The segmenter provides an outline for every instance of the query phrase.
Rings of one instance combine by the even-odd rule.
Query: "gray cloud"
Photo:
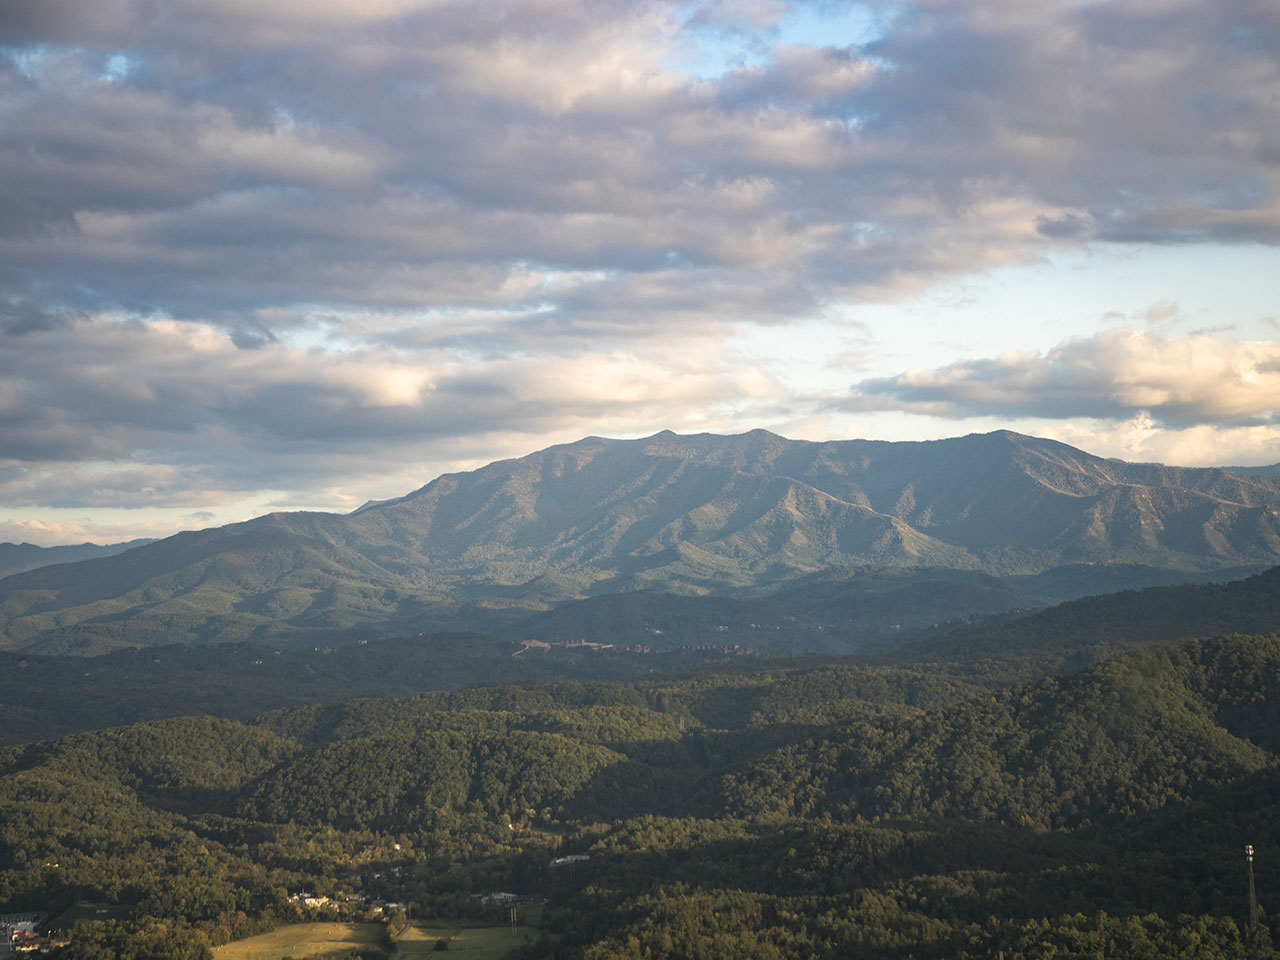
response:
[[[1034,17],[993,3],[909,6],[867,51],[778,45],[762,67],[737,70],[713,84],[664,69],[664,40],[681,22],[664,3],[579,5],[566,2],[420,5],[408,2],[261,5],[172,3],[161,17],[149,2],[117,0],[106,14],[57,1],[17,4],[8,17],[8,42],[31,45],[25,85],[0,100],[0,122],[25,134],[0,153],[7,180],[24,207],[3,212],[12,295],[73,298],[78,306],[208,315],[317,300],[356,305],[433,301],[431,274],[443,264],[466,271],[530,262],[554,270],[659,271],[678,261],[690,288],[701,285],[700,267],[769,269],[812,303],[904,275],[959,271],[1032,255],[1039,245],[1100,238],[1276,240],[1279,217],[1265,139],[1275,113],[1277,13],[1270,3],[1046,6]],[[769,29],[783,6],[712,5],[689,19]],[[1014,211],[996,232],[984,215],[994,205]],[[117,49],[131,67],[113,76],[106,65]],[[32,240],[34,222],[53,232]]]
[[[68,325],[72,320],[67,315],[48,311],[39,304],[29,300],[18,299],[7,301],[0,301],[0,334],[17,335],[39,331],[45,331]]]
[[[1084,417],[1126,421],[1141,413],[1164,425],[1177,428],[1208,424],[1242,426],[1280,424],[1280,343],[1226,341],[1203,335],[1169,339],[1144,331],[1117,331],[1068,342],[1044,353],[1011,351],[998,357],[970,359],[933,370],[911,370],[890,378],[867,379],[854,386],[853,394],[837,403],[853,410],[900,410],[950,418],[981,416],[1030,416],[1054,420]]]
[[[883,36],[862,48],[781,43],[785,3],[533,0],[339,0],[250,4],[241,0],[9,0],[0,16],[0,129],[20,133],[0,141],[0,455],[11,465],[131,463],[140,473],[116,473],[118,495],[77,467],[45,496],[63,502],[125,503],[132,492],[182,506],[188,493],[304,485],[397,463],[429,442],[458,451],[468,435],[530,436],[613,425],[695,426],[734,403],[775,403],[781,393],[760,370],[735,364],[735,330],[808,318],[845,298],[894,297],[928,282],[1098,241],[1275,243],[1280,237],[1275,161],[1280,151],[1280,9],[1266,0],[1083,3],[925,0],[886,6]],[[1150,409],[1174,422],[1267,417],[1268,401],[1225,401],[1207,385],[1189,398],[1139,403],[1086,340],[1042,356],[967,362],[942,371],[862,383],[852,406],[1032,414]],[[704,80],[668,66],[704,30],[739,39],[753,63]],[[0,481],[0,502],[26,503],[43,494],[28,480]]]
[[[475,361],[468,348],[431,347],[407,353],[397,346],[361,348],[353,354],[287,347],[259,341],[252,350],[214,326],[172,321],[127,321],[98,317],[0,338],[0,426],[6,441],[0,460],[0,501],[12,506],[114,506],[189,507],[260,489],[314,489],[347,478],[399,472],[429,449],[436,459],[487,438],[598,432],[604,423],[658,415],[673,423],[695,427],[713,421],[725,398],[770,397],[776,390],[770,379],[735,357],[718,356],[690,338],[624,352],[582,348]]]

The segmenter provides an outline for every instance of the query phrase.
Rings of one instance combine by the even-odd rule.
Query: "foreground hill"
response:
[[[1005,432],[923,443],[859,441],[801,442],[756,431],[737,437],[659,435],[633,442],[592,438],[438,479],[401,499],[368,505],[351,515],[273,514],[240,524],[172,537],[114,558],[43,568],[0,581],[0,642],[9,649],[92,651],[148,643],[336,637],[463,627],[491,630],[570,598],[639,589],[724,594],[842,567],[940,568],[1026,576],[1078,564],[1133,565],[1192,574],[1280,563],[1280,478],[1261,472],[1177,468],[1100,459],[1065,445]]]
[[[1032,686],[979,697],[926,717],[910,717],[888,724],[859,724],[837,728],[754,761],[717,784],[716,808],[756,814],[784,811],[840,817],[920,817],[935,814],[1052,827],[1122,820],[1204,795],[1207,789],[1276,766],[1279,747],[1280,641],[1273,637],[1195,641],[1176,647],[1153,648],[1062,678],[1048,678]]]
[[[1258,890],[1265,910],[1280,882],[1273,852],[1280,843],[1280,640],[1254,637],[1217,639],[1151,649],[1062,677],[992,695],[912,670],[867,667],[789,668],[609,684],[502,687],[284,710],[247,723],[196,717],[164,720],[0,751],[0,912],[60,909],[73,900],[91,900],[127,919],[78,931],[69,960],[125,960],[143,931],[168,930],[171,947],[145,955],[200,960],[199,945],[302,917],[289,892],[319,890],[343,905],[356,892],[409,904],[421,916],[508,919],[508,905],[488,906],[477,894],[506,891],[550,901],[540,915],[549,937],[527,956],[573,958],[861,956],[925,960],[1024,957],[1276,957],[1264,926],[1246,930],[1241,846],[1256,845]],[[583,857],[571,871],[549,864],[569,852]]]

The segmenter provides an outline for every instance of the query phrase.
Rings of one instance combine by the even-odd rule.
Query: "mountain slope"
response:
[[[592,438],[438,479],[403,498],[368,505],[351,515],[275,514],[219,529],[179,535],[111,559],[33,571],[0,581],[0,646],[30,650],[103,650],[121,644],[333,637],[465,627],[491,629],[575,596],[643,589],[722,594],[839,567],[944,568],[1030,575],[1068,564],[1135,564],[1190,573],[1280,563],[1280,478],[1215,469],[1184,469],[1099,459],[1059,443],[1004,432],[916,444],[864,441],[800,442],[755,430],[739,437],[658,435],[634,442]]]
[[[796,702],[814,701],[822,722],[831,722],[852,694],[839,677],[869,674],[926,677],[937,688],[999,689],[1071,671],[1134,648],[1186,638],[1228,635],[1280,635],[1280,573],[1280,567],[1243,581],[1127,591],[1083,599],[1029,615],[1005,617],[942,631],[879,657],[795,658],[797,652],[840,649],[841,627],[829,615],[864,607],[903,617],[963,601],[997,603],[1006,582],[973,571],[867,572],[863,577],[804,578],[784,584],[774,601],[638,592],[590,597],[520,621],[511,635],[553,641],[588,640],[642,648],[606,651],[587,646],[524,650],[524,642],[474,634],[395,637],[333,647],[278,650],[259,645],[171,646],[116,651],[96,658],[0,653],[0,675],[9,676],[20,695],[0,707],[0,745],[54,737],[68,732],[196,712],[241,719],[272,709],[304,703],[409,694],[483,683],[626,679],[723,660],[728,644],[790,655],[782,659],[735,658],[732,667],[712,667],[736,674],[741,685],[714,688],[705,700],[673,681],[669,694],[711,727],[736,726],[753,714],[794,722]],[[1251,736],[1264,748],[1280,754],[1280,722],[1265,721],[1271,740],[1255,720]],[[776,674],[821,678],[811,683],[775,684]],[[828,589],[842,588],[848,597],[838,609]],[[919,707],[929,699],[918,691],[907,700]],[[856,698],[867,699],[869,688],[855,684]],[[1232,676],[1258,672],[1233,668]]]
[[[1152,587],[1078,599],[1039,612],[994,623],[980,623],[955,629],[911,643],[888,657],[889,662],[904,664],[945,664],[948,669],[971,674],[989,674],[1003,684],[1017,679],[1028,680],[1052,673],[1063,672],[1152,643],[1229,634],[1280,635],[1280,566],[1235,582]]]
[[[1020,572],[1077,560],[1115,562],[1124,560],[1192,569],[1224,563],[1265,562],[1280,550],[1276,512],[1280,490],[1275,478],[1104,460],[1058,443],[1004,432],[916,444],[869,441],[799,442],[759,431],[734,437],[661,435],[637,441],[587,440],[439,480],[397,501],[360,512],[353,525],[453,561],[496,546],[552,564],[651,555],[675,541],[712,546],[718,555],[748,554],[757,564],[774,553],[823,566],[836,554],[868,563],[878,558],[925,563],[936,557],[949,566],[1000,566],[1000,553],[1024,553],[1008,563]]]
[[[1277,766],[1274,700],[1280,692],[1280,641],[1273,637],[1236,637],[1153,648],[1099,664],[1073,676],[1044,679],[1035,685],[979,697],[930,715],[834,727],[809,740],[751,760],[719,781],[705,802],[739,816],[829,814],[837,819],[896,817],[957,816],[1055,828],[1121,820],[1203,797],[1216,786]]]

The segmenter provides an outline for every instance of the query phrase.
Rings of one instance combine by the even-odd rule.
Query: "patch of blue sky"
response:
[[[665,61],[664,65],[668,70],[691,75],[701,80],[716,80],[736,70],[764,65],[768,59],[768,45],[754,36],[697,26],[688,26],[684,31],[681,44],[677,51]]]
[[[20,74],[28,80],[36,79],[40,71],[41,64],[57,49],[49,45],[39,45],[30,47],[8,48],[5,52]]]
[[[912,368],[939,368],[964,358],[995,357],[1009,350],[1044,353],[1065,341],[1089,338],[1110,330],[1144,330],[1163,337],[1180,338],[1207,331],[1230,340],[1275,340],[1280,334],[1280,311],[1257,278],[1274,272],[1275,250],[1262,245],[1103,246],[1051,253],[1039,260],[941,281],[912,297],[895,301],[828,304],[820,314],[786,326],[743,329],[738,346],[758,358],[783,382],[796,389],[840,392],[859,379],[892,376]]]
[[[896,9],[893,5],[817,1],[792,3],[785,14],[775,23],[749,25],[743,22],[728,23],[700,18],[694,9],[685,23],[680,47],[666,62],[667,68],[708,80],[715,80],[735,70],[761,66],[768,62],[773,46],[779,43],[844,48],[868,44],[884,35]]]
[[[135,59],[124,53],[116,53],[107,58],[104,66],[103,79],[118,80],[127,79],[136,67]]]
[[[1275,249],[1258,244],[1135,245],[1131,246],[1099,245],[1049,254],[1039,262],[1008,267],[939,284],[912,306],[919,321],[932,315],[942,324],[964,329],[984,354],[994,354],[999,344],[1022,349],[1044,349],[1064,340],[1112,329],[1147,329],[1172,337],[1212,330],[1230,339],[1274,339],[1277,305],[1257,278],[1275,271]]]
[[[863,46],[884,36],[895,13],[895,8],[891,6],[854,3],[816,2],[793,4],[789,13],[780,21],[777,37],[779,41],[802,45],[838,47]]]
[[[1205,245],[1100,246],[1051,254],[1040,262],[1008,267],[939,284],[911,305],[860,309],[854,315],[879,315],[871,322],[903,366],[942,365],[961,356],[994,356],[1006,349],[1045,351],[1066,340],[1085,338],[1113,329],[1147,330],[1164,336],[1181,337],[1211,329],[1227,339],[1274,339],[1275,302],[1269,302],[1256,278],[1274,268],[1275,252],[1260,245]],[[916,343],[905,342],[895,332],[904,329],[925,335]]]
[[[124,52],[117,52],[103,57],[82,47],[40,44],[26,47],[8,48],[0,47],[0,54],[7,56],[22,77],[32,81],[39,81],[43,72],[49,67],[70,58],[79,58],[90,75],[95,75],[103,81],[116,81],[128,78],[139,66],[139,60]]]

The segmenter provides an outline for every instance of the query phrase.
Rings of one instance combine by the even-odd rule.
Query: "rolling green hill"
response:
[[[624,680],[725,659],[717,650],[676,649],[649,653],[583,648],[532,649],[522,653],[523,643],[472,632],[382,639],[336,647],[277,649],[243,642],[194,647],[181,645],[121,650],[93,657],[0,653],[0,675],[6,678],[7,695],[0,704],[0,746],[52,738],[76,732],[188,714],[205,714],[243,720],[270,710],[361,697],[386,697],[462,688],[479,683],[542,683],[558,680]]]
[[[1280,640],[1233,637],[1155,647],[1066,676],[992,694],[906,668],[814,664],[657,678],[636,683],[495,687],[284,710],[247,722],[195,717],[158,721],[0,750],[0,911],[61,909],[73,901],[101,902],[124,920],[94,922],[76,932],[67,957],[122,960],[145,939],[149,957],[200,960],[200,947],[297,919],[350,915],[347,896],[396,899],[418,914],[507,922],[507,907],[487,905],[480,895],[501,889],[547,900],[539,921],[547,934],[527,956],[570,958],[859,956],[928,960],[998,956],[1275,957],[1265,919],[1280,883],[1274,852],[1280,848]],[[1246,930],[1240,847],[1253,843],[1264,924]],[[333,906],[310,913],[287,898],[301,888],[333,897]],[[584,857],[570,870],[550,862],[569,853]]]
[[[769,812],[827,814],[846,820],[941,815],[1054,828],[1140,816],[1167,804],[1191,802],[1219,785],[1276,766],[1273,699],[1280,696],[1280,639],[1240,637],[1150,649],[1061,678],[1048,678],[1032,686],[979,697],[928,716],[839,728],[751,763],[718,783],[712,809],[755,815]]]
[[[286,706],[462,688],[475,683],[625,680],[683,669],[725,670],[719,663],[732,654],[743,678],[791,670],[860,671],[874,665],[927,673],[936,680],[993,690],[1083,668],[1102,659],[1153,643],[1226,634],[1280,634],[1280,567],[1236,582],[1132,590],[1074,601],[1026,615],[1007,614],[921,632],[911,630],[951,609],[963,612],[1025,596],[1026,583],[1047,592],[1058,585],[1041,577],[999,578],[973,571],[832,571],[774,586],[760,599],[631,592],[573,602],[520,622],[503,638],[470,632],[382,638],[337,646],[277,647],[248,643],[127,648],[94,657],[0,652],[0,674],[8,677],[12,695],[0,707],[0,744],[49,738],[76,731],[197,712],[239,719]],[[891,652],[852,656],[832,654],[862,644],[873,616],[892,629],[889,618],[902,618],[903,630],[887,629],[887,636],[910,641]],[[743,679],[733,697],[760,690],[761,683]],[[542,639],[559,645],[547,650],[510,637]],[[563,644],[579,639],[618,646],[612,649]],[[829,697],[842,701],[847,695],[829,690]]]

